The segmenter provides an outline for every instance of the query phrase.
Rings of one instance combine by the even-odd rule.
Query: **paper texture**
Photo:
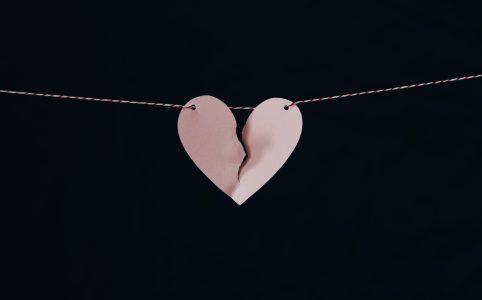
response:
[[[255,108],[249,117],[243,129],[242,138],[246,153],[236,134],[236,121],[230,109],[220,100],[211,96],[200,96],[189,101],[185,106],[195,105],[197,109],[183,108],[178,119],[178,129],[180,138],[185,150],[200,170],[220,189],[234,200],[239,206],[243,203],[258,190],[279,170],[289,157],[299,141],[302,129],[302,116],[297,106],[291,106],[287,111],[283,108],[293,102],[280,98],[272,98],[263,102]]]

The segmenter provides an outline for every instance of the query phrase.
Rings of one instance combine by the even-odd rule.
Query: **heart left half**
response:
[[[237,204],[241,205],[267,182],[283,165],[296,147],[302,132],[302,114],[296,105],[285,108],[293,102],[280,98],[271,98],[259,104],[250,115],[242,131],[243,145],[238,139],[236,132],[237,123],[230,109],[220,100],[211,96],[200,96],[189,101],[181,111],[178,121],[178,130],[181,142],[188,154],[199,169],[220,189],[234,200]],[[192,105],[196,106],[195,109],[188,108]]]

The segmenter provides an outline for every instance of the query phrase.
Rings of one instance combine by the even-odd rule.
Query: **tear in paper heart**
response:
[[[301,113],[297,106],[291,106],[287,111],[284,107],[293,103],[289,100],[278,98],[271,98],[258,105],[250,115],[243,129],[242,136],[245,148],[239,141],[236,132],[236,121],[230,109],[220,100],[211,96],[200,96],[189,101],[186,106],[195,105],[196,109],[186,108],[182,109],[178,121],[178,130],[181,141],[188,154],[201,171],[219,188],[233,199],[239,206],[243,203],[258,190],[279,170],[289,157],[296,146],[300,137],[302,129],[302,118]]]

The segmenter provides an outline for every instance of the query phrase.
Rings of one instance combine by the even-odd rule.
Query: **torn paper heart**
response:
[[[186,106],[195,105],[196,109],[185,108],[181,111],[178,122],[178,130],[181,141],[188,154],[201,171],[219,188],[240,205],[244,202],[265,184],[281,167],[286,161],[296,146],[300,137],[302,129],[302,120],[301,113],[296,106],[291,106],[286,111],[284,107],[293,103],[289,100],[278,98],[271,98],[258,105],[250,115],[243,129],[242,136],[245,148],[239,141],[236,132],[236,120],[228,107],[219,99],[209,96],[200,96],[189,101]]]

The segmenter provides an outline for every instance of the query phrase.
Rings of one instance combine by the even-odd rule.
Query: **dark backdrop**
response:
[[[5,220],[2,248],[8,249],[7,283],[20,299],[468,299],[482,299],[482,81],[476,80],[420,89],[300,106],[305,121],[302,137],[292,156],[275,177],[240,208],[219,190],[190,162],[177,137],[178,109],[61,101],[30,97],[0,95],[3,125],[2,144],[2,174],[7,175],[2,202]],[[7,89],[144,100],[183,104],[197,95],[211,94],[232,105],[255,105],[271,96],[296,100],[473,74],[482,72],[482,35],[481,6],[474,1],[391,1],[309,1],[257,3],[223,1],[219,3],[183,1],[171,2],[75,1],[2,4],[0,88]],[[236,111],[237,121],[243,124],[249,112]]]

